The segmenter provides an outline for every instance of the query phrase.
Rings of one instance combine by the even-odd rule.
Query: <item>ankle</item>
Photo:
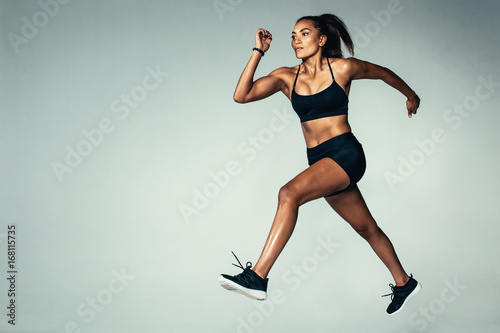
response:
[[[405,275],[397,279],[395,279],[396,286],[398,287],[402,287],[406,285],[410,279],[411,278],[407,275]]]
[[[263,279],[266,279],[267,275],[268,274],[266,274],[262,271],[257,268],[258,267],[254,267],[253,266],[252,271],[255,273],[260,277]]]

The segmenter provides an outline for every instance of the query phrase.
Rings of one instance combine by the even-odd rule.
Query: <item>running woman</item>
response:
[[[266,98],[280,91],[291,101],[293,108],[300,118],[302,130],[306,142],[309,167],[287,183],[279,191],[277,212],[261,254],[254,268],[249,261],[245,267],[237,260],[243,272],[234,276],[223,274],[219,276],[219,282],[224,288],[238,292],[254,299],[263,300],[267,297],[268,274],[290,237],[296,224],[299,206],[318,198],[324,197],[329,205],[366,240],[391,273],[396,284],[390,284],[392,300],[387,309],[387,313],[394,314],[400,311],[409,299],[416,295],[421,289],[420,283],[406,273],[401,264],[390,241],[374,220],[357,186],[365,171],[366,163],[362,146],[355,137],[348,122],[348,97],[352,81],[362,79],[379,79],[401,92],[407,98],[406,105],[409,118],[416,114],[420,101],[416,93],[398,76],[389,69],[351,57],[344,59],[341,47],[342,41],[350,54],[354,56],[354,45],[345,25],[336,15],[324,14],[320,16],[306,16],[299,19],[293,28],[291,45],[298,59],[302,60],[301,64],[293,67],[281,67],[254,81],[254,74],[261,59],[271,46],[272,34],[264,29],[258,29],[255,38],[255,48],[239,80],[234,93],[234,100],[239,103],[248,103]]]

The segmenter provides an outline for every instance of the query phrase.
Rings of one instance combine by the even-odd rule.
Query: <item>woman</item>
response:
[[[218,280],[224,288],[238,292],[255,299],[264,300],[267,296],[268,273],[293,232],[297,219],[299,206],[312,200],[324,197],[330,206],[358,232],[370,245],[389,270],[395,281],[395,285],[390,284],[392,301],[387,310],[390,315],[400,311],[408,299],[417,294],[421,287],[419,283],[405,272],[389,239],[378,226],[370,213],[356,184],[364,174],[366,164],[362,146],[353,135],[347,118],[348,108],[348,97],[352,80],[363,79],[381,79],[407,97],[406,107],[410,118],[417,112],[420,100],[414,91],[400,78],[389,69],[353,58],[344,58],[341,49],[341,40],[353,56],[353,43],[343,22],[335,15],[325,14],[320,16],[306,16],[299,19],[293,29],[291,43],[298,59],[302,59],[302,64],[291,68],[281,67],[254,82],[253,77],[259,62],[269,48],[272,40],[272,34],[264,29],[258,29],[255,38],[256,45],[234,91],[234,100],[239,103],[246,103],[263,99],[279,91],[283,92],[291,101],[293,107],[299,116],[307,147],[307,154],[310,167],[299,174],[280,189],[278,199],[278,208],[266,242],[260,257],[254,267],[249,262],[245,269],[238,260],[243,272],[235,276],[222,274]]]

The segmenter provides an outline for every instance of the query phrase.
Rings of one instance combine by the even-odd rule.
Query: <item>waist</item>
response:
[[[338,149],[344,145],[351,142],[358,142],[358,141],[352,132],[348,132],[335,136],[313,147],[307,149],[307,156],[318,156],[324,154],[324,153],[333,149]]]
[[[302,131],[308,148],[316,146],[322,142],[326,141],[332,138],[347,132],[351,132],[351,128],[348,122],[346,115],[342,115],[338,116],[334,116],[310,121],[302,123],[301,124]]]

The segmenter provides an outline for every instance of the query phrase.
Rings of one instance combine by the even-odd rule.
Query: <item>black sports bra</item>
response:
[[[336,82],[333,75],[330,64],[329,59],[327,59],[333,81],[329,87],[313,95],[300,95],[295,92],[295,87],[300,69],[300,64],[298,69],[293,87],[291,98],[292,106],[299,117],[301,122],[304,122],[315,119],[339,115],[347,115],[348,111],[348,97],[345,92]]]

